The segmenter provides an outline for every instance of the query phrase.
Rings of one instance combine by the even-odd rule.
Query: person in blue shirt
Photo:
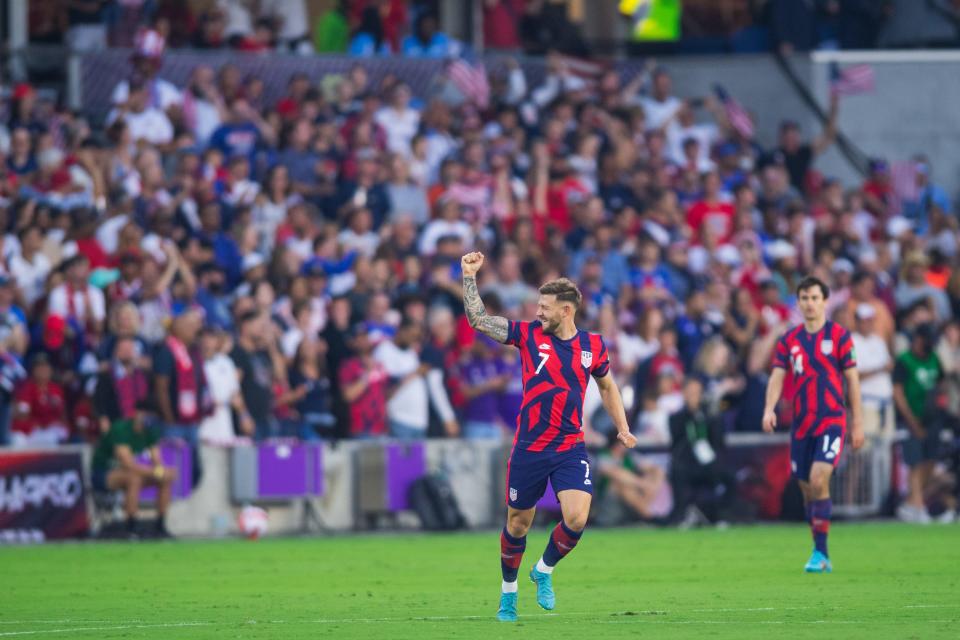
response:
[[[210,138],[209,147],[220,150],[227,159],[237,156],[243,156],[247,158],[252,168],[256,167],[256,151],[263,145],[274,145],[276,136],[269,124],[265,122],[258,112],[243,98],[235,98],[230,105],[230,117],[228,121],[217,128]]]
[[[903,213],[905,217],[914,222],[917,234],[925,235],[929,228],[930,212],[932,207],[936,206],[942,211],[949,214],[951,210],[951,204],[950,199],[946,191],[940,187],[932,183],[930,178],[931,168],[925,156],[919,155],[914,158],[914,165],[917,194],[916,200],[904,202]]]
[[[444,33],[438,30],[437,16],[428,11],[421,14],[416,20],[414,32],[403,39],[401,43],[401,50],[404,57],[445,58],[456,54],[459,48],[454,40],[450,38]]]

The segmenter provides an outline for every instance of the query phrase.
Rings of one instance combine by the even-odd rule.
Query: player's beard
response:
[[[542,321],[542,330],[548,334],[555,335],[560,325],[560,320],[552,321],[547,319]]]

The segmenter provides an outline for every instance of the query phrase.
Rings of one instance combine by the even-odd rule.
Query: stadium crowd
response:
[[[516,350],[476,337],[462,314],[460,256],[478,248],[489,257],[478,279],[490,313],[525,319],[534,317],[539,283],[568,274],[585,294],[579,325],[604,334],[634,430],[646,443],[674,447],[673,487],[731,483],[718,466],[725,432],[759,430],[773,344],[786,326],[799,320],[792,296],[800,276],[812,274],[831,285],[830,318],[855,331],[867,416],[866,433],[880,443],[892,437],[895,413],[910,435],[905,455],[913,470],[903,518],[924,521],[941,429],[960,414],[960,281],[956,209],[921,154],[912,159],[909,194],[894,189],[889,164],[877,159],[863,184],[842,184],[815,171],[815,157],[833,143],[838,102],[816,138],[784,121],[772,146],[764,149],[713,97],[674,96],[669,71],[657,66],[626,86],[613,70],[590,82],[572,75],[563,58],[551,55],[544,83],[532,87],[516,63],[489,81],[489,96],[462,92],[456,83],[438,83],[436,93],[416,95],[394,75],[374,84],[360,62],[343,75],[320,78],[294,75],[280,100],[265,101],[262,81],[231,66],[195,68],[187,86],[176,87],[158,75],[164,35],[147,29],[138,40],[129,78],[115,87],[112,111],[101,128],[40,98],[28,83],[12,88],[0,128],[0,442],[21,446],[98,441],[143,410],[155,413],[166,436],[223,446],[248,438],[509,438],[522,397]],[[651,517],[665,476],[660,466],[607,444],[610,426],[595,393],[588,396],[586,431],[613,493],[639,517]],[[698,439],[710,441],[710,456],[694,455]]]

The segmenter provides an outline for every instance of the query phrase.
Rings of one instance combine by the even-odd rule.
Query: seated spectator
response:
[[[729,517],[729,511],[735,496],[734,480],[723,468],[720,458],[725,446],[722,428],[719,421],[708,417],[702,405],[703,385],[696,377],[686,378],[683,387],[684,407],[670,418],[671,446],[672,451],[670,477],[674,498],[674,509],[672,519],[684,526],[693,526],[707,512],[711,521],[720,522]],[[701,491],[710,495],[702,501],[697,496]]]
[[[124,508],[127,518],[126,526],[128,535],[132,537],[138,534],[137,516],[141,491],[144,486],[156,486],[158,490],[156,506],[157,515],[151,534],[157,537],[168,538],[172,537],[166,528],[165,518],[170,502],[173,484],[177,476],[176,469],[164,465],[160,456],[157,431],[149,422],[156,415],[154,405],[146,400],[137,404],[133,418],[116,420],[101,438],[94,452],[91,473],[91,482],[94,492],[123,491],[125,496]],[[139,462],[138,457],[145,452],[149,454],[150,462],[146,464]]]
[[[618,440],[614,431],[610,438],[609,448],[599,453],[595,459],[596,474],[601,480],[597,492],[610,491],[631,511],[628,521],[637,519],[650,520],[656,516],[654,505],[666,480],[666,474],[660,466],[636,456],[631,456],[625,447]]]
[[[11,444],[15,447],[45,447],[54,446],[66,442],[70,435],[67,417],[64,391],[59,384],[53,381],[53,370],[47,355],[41,352],[33,357],[30,367],[30,377],[18,385],[13,396],[13,418],[11,428]]]

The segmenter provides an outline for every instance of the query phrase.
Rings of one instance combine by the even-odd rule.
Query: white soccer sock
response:
[[[554,569],[554,567],[549,566],[545,564],[542,556],[538,561],[536,566],[536,570],[542,573],[551,574]]]
[[[502,593],[516,593],[518,590],[518,583],[516,580],[512,582],[502,581]]]

